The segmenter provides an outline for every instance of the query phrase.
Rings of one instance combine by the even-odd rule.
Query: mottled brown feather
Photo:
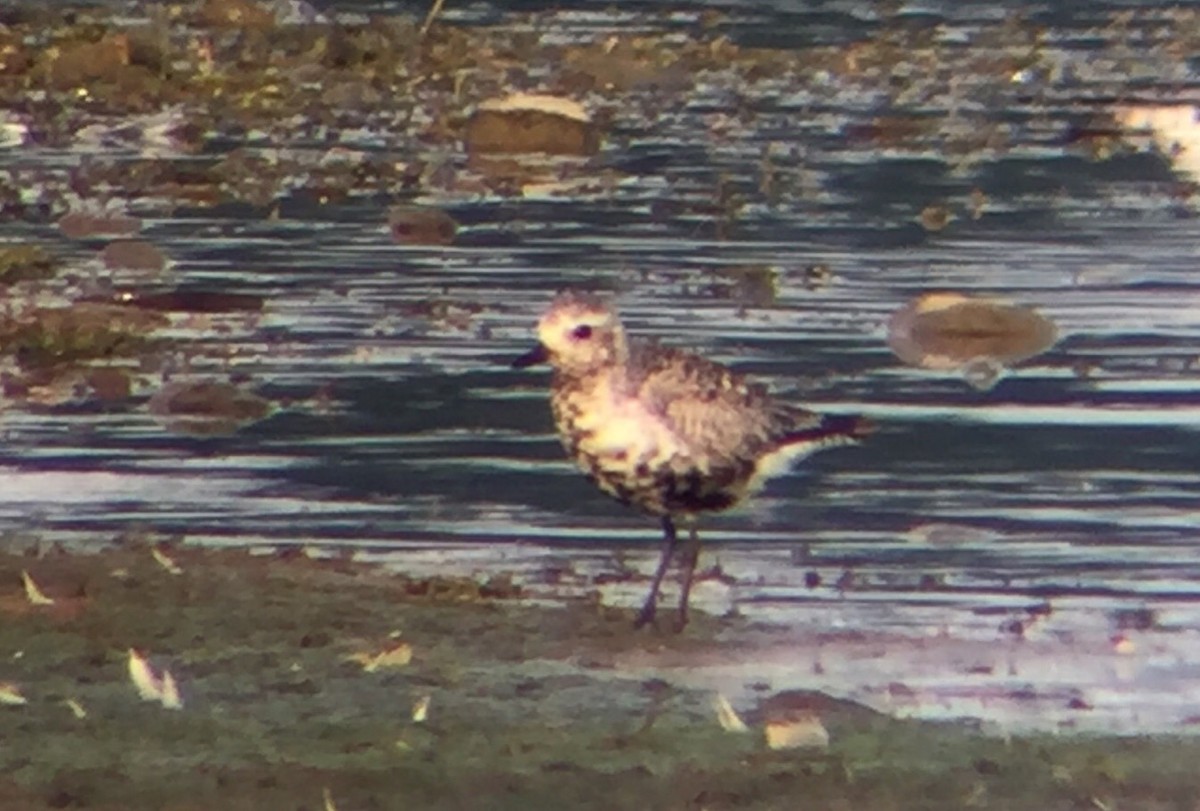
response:
[[[765,386],[701,356],[644,339],[627,338],[617,316],[603,300],[594,296],[569,293],[560,295],[539,324],[539,334],[555,369],[551,400],[556,424],[568,454],[602,490],[623,502],[660,516],[727,509],[740,501],[778,469],[776,457],[800,456],[831,444],[849,444],[865,433],[865,420],[824,416],[774,399]],[[575,330],[587,325],[587,337],[577,337]]]
[[[754,460],[764,452],[779,445],[792,433],[817,427],[821,421],[820,415],[802,408],[781,403],[773,398],[765,385],[754,382],[720,364],[690,352],[663,346],[655,342],[630,339],[630,360],[626,372],[632,392],[644,402],[655,405],[676,434],[700,456],[718,460]]]

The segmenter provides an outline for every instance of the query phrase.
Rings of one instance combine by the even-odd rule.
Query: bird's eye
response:
[[[591,325],[579,325],[572,332],[572,336],[576,339],[581,340],[585,340],[591,337],[593,331]]]

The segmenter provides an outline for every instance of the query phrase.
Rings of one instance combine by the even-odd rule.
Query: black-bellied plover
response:
[[[701,356],[635,337],[628,337],[612,305],[595,294],[567,291],[559,294],[537,324],[538,346],[512,363],[517,369],[548,361],[553,369],[551,404],[556,426],[568,454],[600,489],[622,502],[661,518],[664,540],[660,562],[636,624],[640,626],[654,620],[660,584],[677,549],[677,520],[690,529],[684,556],[679,625],[686,624],[691,583],[700,547],[695,525],[697,514],[731,508],[760,488],[768,478],[786,472],[791,463],[821,448],[855,443],[871,430],[870,422],[858,416],[825,416],[773,399],[765,387]]]

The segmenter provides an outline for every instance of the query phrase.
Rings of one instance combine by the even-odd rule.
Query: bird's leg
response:
[[[687,624],[690,593],[693,581],[694,572],[698,562],[700,544],[697,530],[693,525],[689,530],[689,536],[683,548],[681,563],[683,567],[682,584],[678,617],[678,626],[681,631]]]
[[[653,621],[655,617],[657,598],[661,582],[670,564],[676,545],[676,528],[669,515],[662,518],[662,525],[664,534],[663,545],[660,561],[654,576],[648,596],[635,622],[635,628],[639,628]]]

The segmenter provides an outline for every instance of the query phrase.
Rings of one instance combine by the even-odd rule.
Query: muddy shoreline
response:
[[[1187,737],[989,736],[968,724],[896,720],[858,705],[816,695],[804,698],[830,736],[828,746],[774,750],[765,744],[762,707],[740,707],[750,730],[733,733],[718,723],[713,694],[662,680],[623,677],[612,663],[631,654],[730,651],[740,634],[767,632],[742,620],[702,618],[680,636],[663,630],[631,631],[631,612],[583,598],[558,607],[532,605],[501,577],[483,585],[468,578],[415,578],[354,561],[188,548],[129,547],[88,554],[0,555],[3,667],[6,696],[0,805],[12,808],[458,808],[794,808],[798,796],[825,808],[1192,808],[1199,741]],[[140,698],[128,673],[131,648],[178,680],[181,709]],[[21,584],[24,571],[52,604],[33,605]]]

